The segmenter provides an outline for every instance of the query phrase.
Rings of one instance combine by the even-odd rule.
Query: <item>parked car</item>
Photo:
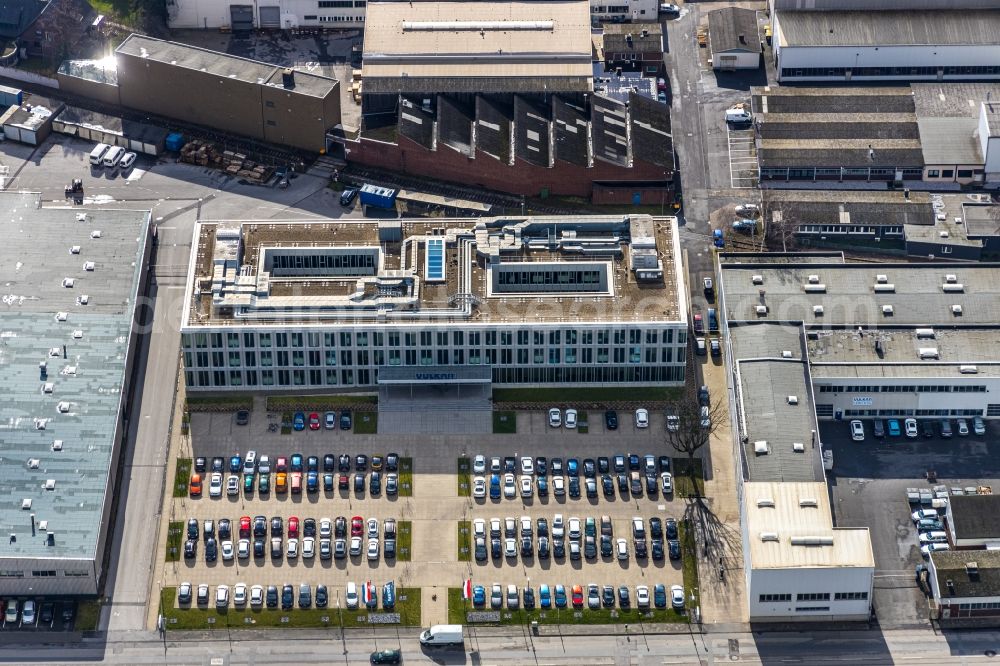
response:
[[[864,441],[865,437],[864,427],[862,421],[858,420],[853,420],[850,422],[851,436],[853,441]]]
[[[906,437],[911,438],[915,438],[919,436],[918,429],[916,419],[910,418],[904,419],[904,428]]]
[[[943,419],[940,421],[941,437],[944,438],[951,438],[953,434],[951,424],[949,419]]]
[[[572,429],[577,427],[577,410],[573,409],[567,409],[565,413],[565,420],[564,424],[566,428]]]
[[[885,423],[883,419],[875,419],[873,423],[873,436],[880,439],[885,437]]]
[[[647,428],[649,425],[649,416],[648,411],[644,408],[640,408],[635,411],[635,424],[636,428]]]
[[[984,435],[986,431],[984,420],[981,417],[977,416],[973,418],[973,430],[976,435]]]
[[[970,433],[970,431],[967,420],[963,418],[957,419],[957,431],[960,436],[968,436]]]
[[[551,408],[548,413],[548,421],[550,426],[558,428],[562,425],[562,421],[561,412],[558,408]]]
[[[607,410],[605,413],[605,425],[607,430],[616,430],[618,427],[618,418],[616,410]]]

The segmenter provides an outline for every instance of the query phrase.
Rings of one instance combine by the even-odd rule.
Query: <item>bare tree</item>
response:
[[[699,450],[707,444],[716,428],[729,417],[721,401],[708,405],[703,413],[702,407],[697,400],[692,397],[676,405],[671,413],[665,438],[668,445],[678,453],[687,456],[690,463],[698,454]],[[687,466],[688,476],[693,478],[695,467],[692,463]],[[698,487],[692,478],[692,487]]]
[[[795,251],[798,246],[798,239],[797,235],[799,220],[788,210],[781,208],[779,204],[770,200],[765,190],[762,199],[762,206],[761,211],[764,228],[764,236],[770,247],[776,248],[780,242],[782,252]]]

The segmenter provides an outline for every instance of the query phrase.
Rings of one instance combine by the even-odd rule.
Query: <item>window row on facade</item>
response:
[[[895,167],[841,167],[831,168],[809,167],[769,167],[760,169],[760,177],[764,180],[855,180],[892,181],[896,179],[897,171],[901,171],[902,180],[923,180],[923,169],[916,167],[907,167],[899,169]]]
[[[940,75],[949,76],[963,76],[1000,75],[1000,66],[993,65],[973,66],[950,66],[942,67],[935,66],[863,67],[782,68],[781,73],[782,78],[806,77],[845,77],[850,71],[852,78],[863,77],[910,77],[915,76],[932,77]]]
[[[868,592],[838,592],[833,594],[834,601],[862,601],[868,599]],[[777,593],[773,594],[759,594],[759,603],[780,602],[788,602],[792,600],[792,595],[789,593]],[[829,601],[831,597],[831,593],[798,593],[795,598],[796,602],[809,601]]]
[[[845,409],[842,414],[846,417],[947,417],[951,416],[958,417],[971,417],[983,415],[983,409],[909,409],[893,408],[891,409]],[[822,413],[817,408],[817,416],[833,416],[833,405],[823,405]]]
[[[832,225],[810,224],[803,224],[798,226],[797,232],[801,233],[848,234],[866,234],[873,235],[879,232],[883,235],[903,235],[903,225],[876,226],[844,224]]]
[[[945,393],[986,393],[988,388],[984,385],[974,385],[964,384],[962,385],[851,385],[843,386],[819,385],[818,389],[820,393]]]

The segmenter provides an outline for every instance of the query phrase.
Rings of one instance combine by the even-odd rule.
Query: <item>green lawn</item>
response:
[[[77,603],[77,612],[75,626],[76,631],[96,631],[100,620],[101,604],[99,600],[88,600]]]
[[[676,497],[704,496],[704,482],[702,464],[702,460],[698,458],[691,459],[686,458],[672,458],[671,462],[674,475],[674,492]]]
[[[471,468],[471,463],[469,458],[466,457],[458,459],[457,468],[457,472],[458,496],[463,497],[467,497],[471,496],[471,478],[470,474]]]
[[[410,497],[413,493],[413,459],[410,457],[401,457],[399,461],[399,480],[398,495],[402,497]]]
[[[592,610],[587,608],[577,609],[572,608],[543,610],[539,609],[510,611],[505,609],[501,611],[501,619],[499,623],[475,623],[480,626],[503,625],[527,625],[532,621],[536,621],[541,625],[573,624],[582,625],[632,624],[651,623],[686,623],[690,621],[687,615],[680,614],[672,609],[645,609],[641,612],[634,607],[626,610],[616,609],[603,609]],[[491,608],[475,609],[470,601],[463,601],[461,588],[448,588],[448,622],[456,624],[467,624],[466,612],[473,610],[492,610]],[[487,604],[490,591],[487,587]]]
[[[183,540],[184,528],[184,521],[170,521],[168,525],[168,531],[165,549],[165,561],[170,562],[179,561],[181,554],[181,548]]]
[[[178,458],[176,461],[175,481],[172,496],[178,498],[187,496],[189,489],[189,483],[192,470],[193,462],[192,458]]]
[[[185,403],[185,410],[190,412],[207,411],[215,411],[219,412],[228,411],[235,411],[243,409],[252,409],[253,405],[252,396],[243,394],[233,394],[235,395],[209,396],[187,396]]]
[[[556,406],[565,405],[570,407],[583,403],[592,403],[603,404],[621,402],[648,401],[675,401],[680,397],[681,389],[660,387],[622,387],[606,388],[567,387],[563,388],[515,388],[503,389],[493,388],[493,402],[528,403],[541,403],[547,406]]]
[[[280,433],[283,435],[287,435],[293,433],[292,419],[293,421],[293,415],[291,411],[282,411]]]
[[[457,531],[458,537],[457,555],[458,553],[458,561],[467,562],[471,560],[471,537],[472,527],[470,521],[466,520],[458,521]]]
[[[580,434],[588,434],[589,432],[588,412],[584,410],[578,410],[577,425],[577,429]]]
[[[339,626],[342,622],[345,627],[368,627],[367,617],[369,613],[368,609],[350,610],[336,608],[337,590],[331,588],[331,607],[324,609],[237,609],[232,607],[220,611],[212,605],[202,608],[194,607],[176,608],[176,587],[164,587],[161,592],[161,611],[165,618],[165,625],[168,630],[186,630],[256,628],[266,627],[285,628],[319,628]],[[394,611],[400,613],[402,626],[420,626],[421,589],[417,588],[397,588],[397,602]],[[214,586],[211,591],[214,602]]]
[[[516,411],[493,411],[493,434],[516,434]]]
[[[377,412],[371,411],[369,412],[356,412],[355,417],[354,430],[356,434],[377,434]]]
[[[699,583],[697,565],[697,550],[694,530],[690,526],[689,521],[682,519],[679,523],[679,534],[682,551],[683,583],[688,601],[688,608],[694,608],[699,606]],[[690,601],[692,593],[695,598],[694,602]]]
[[[411,561],[412,555],[412,522],[407,520],[400,520],[397,524],[397,553],[396,557],[397,561]]]
[[[266,398],[266,407],[268,411],[324,411],[337,410],[362,405],[366,406],[377,404],[377,396],[371,395],[356,395],[345,394],[341,395],[293,396],[271,396]]]

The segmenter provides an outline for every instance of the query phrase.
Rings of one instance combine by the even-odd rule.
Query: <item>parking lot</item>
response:
[[[755,143],[755,133],[753,127],[741,127],[727,126],[729,161],[731,180],[731,187],[736,188],[754,188],[757,183],[758,173]]]
[[[929,438],[885,437],[879,440],[872,436],[872,419],[865,419],[866,439],[862,442],[852,442],[848,422],[821,422],[823,447],[834,451],[834,469],[829,475],[836,524],[842,526],[869,526],[876,563],[874,606],[880,624],[885,627],[899,627],[927,624],[928,616],[926,597],[916,584],[915,567],[926,561],[921,555],[918,531],[911,517],[912,512],[922,506],[907,502],[907,488],[916,488],[929,491],[935,486],[957,487],[1000,486],[1000,444],[997,440],[997,425],[988,420],[986,435],[941,438],[939,424],[935,421],[935,437]],[[927,471],[935,471],[937,480],[933,482],[927,480]]]
[[[636,428],[632,412],[621,414],[617,430],[607,430],[602,411],[591,412],[587,432],[548,425],[546,412],[518,412],[518,435],[484,435],[471,442],[467,437],[438,435],[400,436],[359,434],[339,428],[282,432],[262,409],[251,413],[248,425],[238,425],[232,413],[192,413],[188,456],[203,457],[210,477],[213,457],[222,457],[226,479],[231,455],[251,451],[270,457],[273,478],[277,457],[284,457],[291,470],[292,454],[301,454],[305,471],[313,455],[321,482],[316,492],[259,493],[257,479],[252,493],[243,492],[210,498],[208,480],[201,496],[168,498],[164,516],[182,533],[173,538],[182,547],[191,518],[199,531],[195,556],[164,562],[163,586],[208,584],[213,593],[217,585],[310,586],[327,585],[331,606],[346,603],[347,583],[381,585],[392,580],[398,586],[424,589],[424,622],[445,621],[446,588],[454,588],[471,576],[476,585],[556,586],[619,585],[648,585],[651,595],[657,583],[669,587],[682,582],[682,560],[670,560],[670,538],[652,536],[651,517],[660,519],[655,529],[666,532],[668,519],[681,519],[685,502],[663,492],[659,457],[654,458],[653,494],[645,478],[645,456],[663,449],[664,414],[649,413],[649,428]],[[536,457],[577,459],[578,478],[563,470],[564,495],[537,496],[537,469],[532,469],[532,497],[495,500],[460,495],[455,473],[459,457],[473,458],[481,451],[486,457]],[[473,528],[473,520],[530,517],[533,534],[532,556],[476,561],[472,551],[461,557],[462,527]],[[350,546],[352,517],[362,520],[361,553],[336,558],[336,535],[331,535],[332,556],[322,559],[319,533],[313,538],[313,557],[303,557],[306,520],[312,518],[318,531],[326,518],[335,526],[340,516],[346,523],[345,545]],[[400,493],[389,496],[384,488],[374,497],[370,491],[372,456],[392,453],[412,463],[412,497],[401,492],[405,477],[400,471]],[[558,513],[563,516],[565,532],[562,555],[554,553],[556,537],[550,532],[550,557],[538,556],[538,518],[544,518],[551,531]],[[385,557],[384,524],[388,519],[411,530],[405,556],[398,538],[396,557]],[[212,562],[205,558],[204,520],[212,520],[218,553]],[[229,519],[234,555],[224,557],[218,527],[220,519]],[[632,518],[639,517],[646,532],[646,556],[637,558]],[[611,556],[601,554],[601,516],[606,516],[613,533]],[[254,553],[253,522],[258,515],[266,520],[268,529],[261,533],[263,552]],[[377,520],[378,553],[368,559],[368,519]],[[271,557],[271,519],[281,518],[280,549]],[[593,462],[597,497],[587,497],[587,471],[582,467],[590,458]],[[251,520],[251,531],[240,558],[239,525],[243,516]],[[630,486],[619,487],[614,456],[620,455]],[[606,495],[600,471],[604,457],[615,486]],[[593,518],[593,552],[587,553],[587,518]],[[581,534],[577,540],[569,539],[570,520],[579,519]],[[630,464],[639,466],[640,488],[632,489]],[[357,455],[368,455],[367,471],[357,472]],[[350,456],[351,472],[339,471],[343,454]],[[299,535],[289,537],[289,520],[296,517]],[[323,475],[333,474],[333,490],[324,490]],[[356,492],[354,476],[364,473],[363,490]],[[545,478],[552,484],[557,475],[550,464]],[[289,540],[296,538],[295,556],[288,557]],[[617,539],[623,539],[625,556],[619,560]],[[571,478],[580,483],[580,493],[571,492]],[[326,455],[337,469],[326,473]],[[347,488],[340,487],[340,474],[348,475]],[[581,551],[576,558],[574,540]]]

